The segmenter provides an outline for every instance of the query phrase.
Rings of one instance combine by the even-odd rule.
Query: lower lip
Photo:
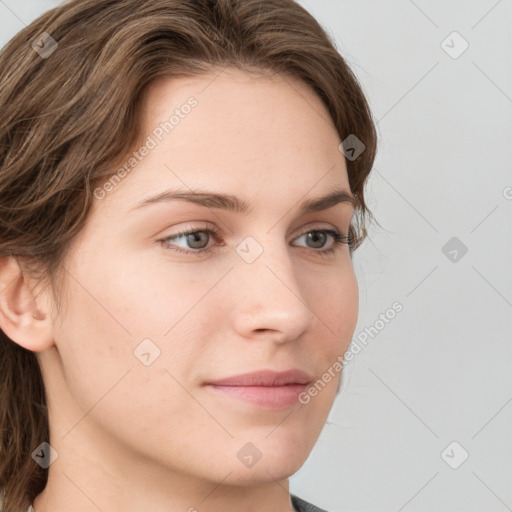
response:
[[[307,389],[307,384],[291,384],[280,386],[236,386],[208,385],[208,387],[232,397],[236,399],[247,401],[259,406],[270,409],[279,409],[291,406],[299,402],[299,395]]]

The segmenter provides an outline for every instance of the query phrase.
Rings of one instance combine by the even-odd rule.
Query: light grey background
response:
[[[372,226],[369,239],[353,256],[360,287],[360,314],[353,341],[362,348],[343,372],[343,390],[309,459],[291,481],[292,492],[332,512],[449,512],[497,512],[512,510],[512,348],[512,221],[512,65],[512,0],[451,1],[441,0],[299,0],[325,26],[362,83],[379,126],[379,152],[367,190],[368,203],[382,227]],[[0,45],[40,14],[60,2],[52,0],[0,0]],[[384,325],[377,320],[397,301],[404,309]],[[441,250],[455,236],[459,245]],[[465,40],[470,46],[459,56]],[[366,333],[366,345],[357,341]]]

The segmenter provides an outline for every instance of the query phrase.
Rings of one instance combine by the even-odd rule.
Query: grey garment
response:
[[[318,507],[290,493],[292,503],[297,512],[328,512]]]

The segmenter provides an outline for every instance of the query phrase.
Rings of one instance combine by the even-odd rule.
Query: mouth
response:
[[[236,376],[205,383],[206,387],[216,393],[220,393],[229,399],[241,400],[266,409],[280,409],[292,406],[299,402],[299,395],[306,390],[312,379],[307,373],[297,369],[293,369],[288,371],[278,372],[271,370],[264,370]]]

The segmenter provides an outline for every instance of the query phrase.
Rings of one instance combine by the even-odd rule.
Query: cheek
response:
[[[308,359],[313,361],[317,380],[308,391],[304,399],[307,404],[306,410],[313,412],[306,421],[311,424],[317,426],[325,420],[334,401],[343,370],[341,364],[345,353],[351,341],[357,322],[359,307],[359,295],[357,282],[353,268],[348,265],[328,278],[322,277],[320,287],[318,279],[312,281],[308,284],[309,290],[308,302],[310,307],[318,317],[317,330],[311,337],[311,343],[308,347]]]
[[[133,366],[133,355],[130,348],[133,343],[133,338],[130,334],[130,325],[120,318],[116,309],[112,307],[108,295],[104,291],[100,293],[89,282],[81,286],[73,285],[70,290],[70,296],[63,321],[56,326],[55,339],[69,392],[74,395],[83,407],[88,409],[129,369]]]
[[[164,368],[170,368],[177,378],[189,373],[201,352],[201,330],[207,322],[214,327],[218,317],[213,309],[206,311],[202,307],[201,298],[211,285],[207,280],[196,282],[183,272],[171,273],[160,265],[131,265],[129,258],[118,259],[114,253],[107,261],[95,264],[92,258],[80,266],[75,265],[73,271],[76,280],[71,279],[66,310],[60,329],[55,335],[70,387],[81,401],[92,406],[99,393],[108,389],[130,369],[139,370],[144,368],[145,374],[158,373],[158,377],[170,378]],[[149,351],[152,362],[146,367],[141,360],[142,354]],[[143,390],[143,384],[138,389]]]
[[[117,317],[130,331],[134,339],[142,339],[146,337],[164,340],[168,342],[174,332],[184,328],[197,313],[197,307],[215,286],[216,282],[230,267],[209,269],[205,266],[201,268],[180,264],[164,259],[156,263],[150,259],[140,258],[132,261],[126,258],[124,271],[120,272],[114,268],[112,282],[116,289],[110,291],[107,299]]]
[[[356,326],[359,312],[359,295],[357,279],[351,265],[339,270],[337,275],[332,276],[328,279],[322,279],[321,286],[317,282],[310,285],[311,296],[314,300],[309,304],[319,319],[320,328],[324,329],[328,342],[325,348],[328,355],[332,358],[344,352],[350,342]]]
[[[99,424],[104,432],[115,436],[134,446],[157,452],[158,439],[180,437],[176,426],[174,432],[172,417],[178,425],[197,423],[197,411],[190,407],[191,397],[180,385],[197,360],[197,349],[176,341],[183,333],[177,326],[175,336],[163,337],[161,331],[169,328],[177,321],[173,315],[165,315],[165,308],[152,307],[148,301],[144,306],[143,293],[128,296],[126,288],[115,289],[115,281],[109,280],[109,287],[100,287],[89,279],[88,284],[83,283],[91,294],[96,290],[94,298],[79,285],[70,287],[70,299],[66,309],[66,314],[55,335],[62,366],[65,390],[56,390],[56,397],[73,416],[70,426],[77,422],[77,433],[89,423]],[[161,353],[150,365],[146,366],[134,355],[134,351],[144,338],[152,338]],[[148,431],[155,435],[153,440],[141,444],[141,439],[146,439]],[[133,314],[140,309],[146,310],[139,316]]]

